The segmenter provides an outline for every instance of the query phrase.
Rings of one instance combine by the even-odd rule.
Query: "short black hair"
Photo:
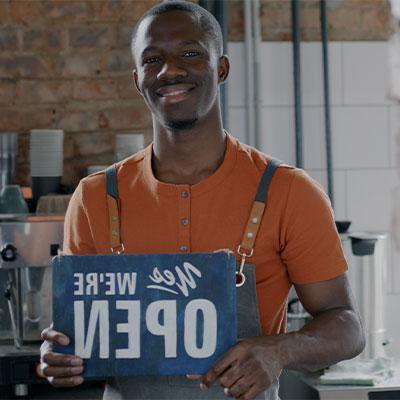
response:
[[[207,10],[197,4],[182,0],[165,0],[151,8],[144,14],[141,17],[136,23],[131,36],[131,50],[134,57],[134,46],[138,29],[143,20],[147,18],[147,17],[159,15],[164,13],[177,10],[186,11],[195,15],[204,31],[208,33],[213,41],[218,54],[219,55],[223,55],[223,37],[220,25],[214,16]]]

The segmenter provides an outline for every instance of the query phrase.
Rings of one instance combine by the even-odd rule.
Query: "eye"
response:
[[[200,55],[200,52],[194,51],[185,51],[183,54],[184,57],[188,58],[192,58]]]
[[[143,60],[143,64],[145,65],[146,64],[153,64],[157,62],[158,60],[159,62],[160,57],[156,56],[151,56],[153,57],[149,57]]]

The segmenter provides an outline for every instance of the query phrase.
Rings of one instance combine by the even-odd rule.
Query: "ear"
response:
[[[224,55],[220,57],[218,63],[218,73],[219,83],[224,83],[227,78],[229,74],[230,69],[230,65],[229,58],[225,55]]]
[[[142,94],[139,88],[138,83],[138,75],[136,69],[134,69],[133,72],[133,78],[136,89],[139,93],[140,94]]]

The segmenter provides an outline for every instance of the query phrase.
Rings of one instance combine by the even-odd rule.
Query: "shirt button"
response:
[[[182,191],[181,193],[181,197],[184,198],[185,198],[189,197],[189,193],[186,191]]]
[[[185,245],[183,245],[180,247],[180,251],[183,252],[187,252],[188,251],[188,247]]]
[[[181,224],[185,226],[189,224],[189,220],[186,218],[182,218],[181,220]]]

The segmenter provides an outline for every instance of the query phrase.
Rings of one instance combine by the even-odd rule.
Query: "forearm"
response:
[[[364,335],[358,315],[355,311],[344,309],[333,309],[319,314],[299,331],[286,334],[281,336],[280,345],[280,354],[283,368],[292,369],[303,371],[313,371],[321,369],[345,359],[349,359],[356,356],[363,350],[365,343]]]

